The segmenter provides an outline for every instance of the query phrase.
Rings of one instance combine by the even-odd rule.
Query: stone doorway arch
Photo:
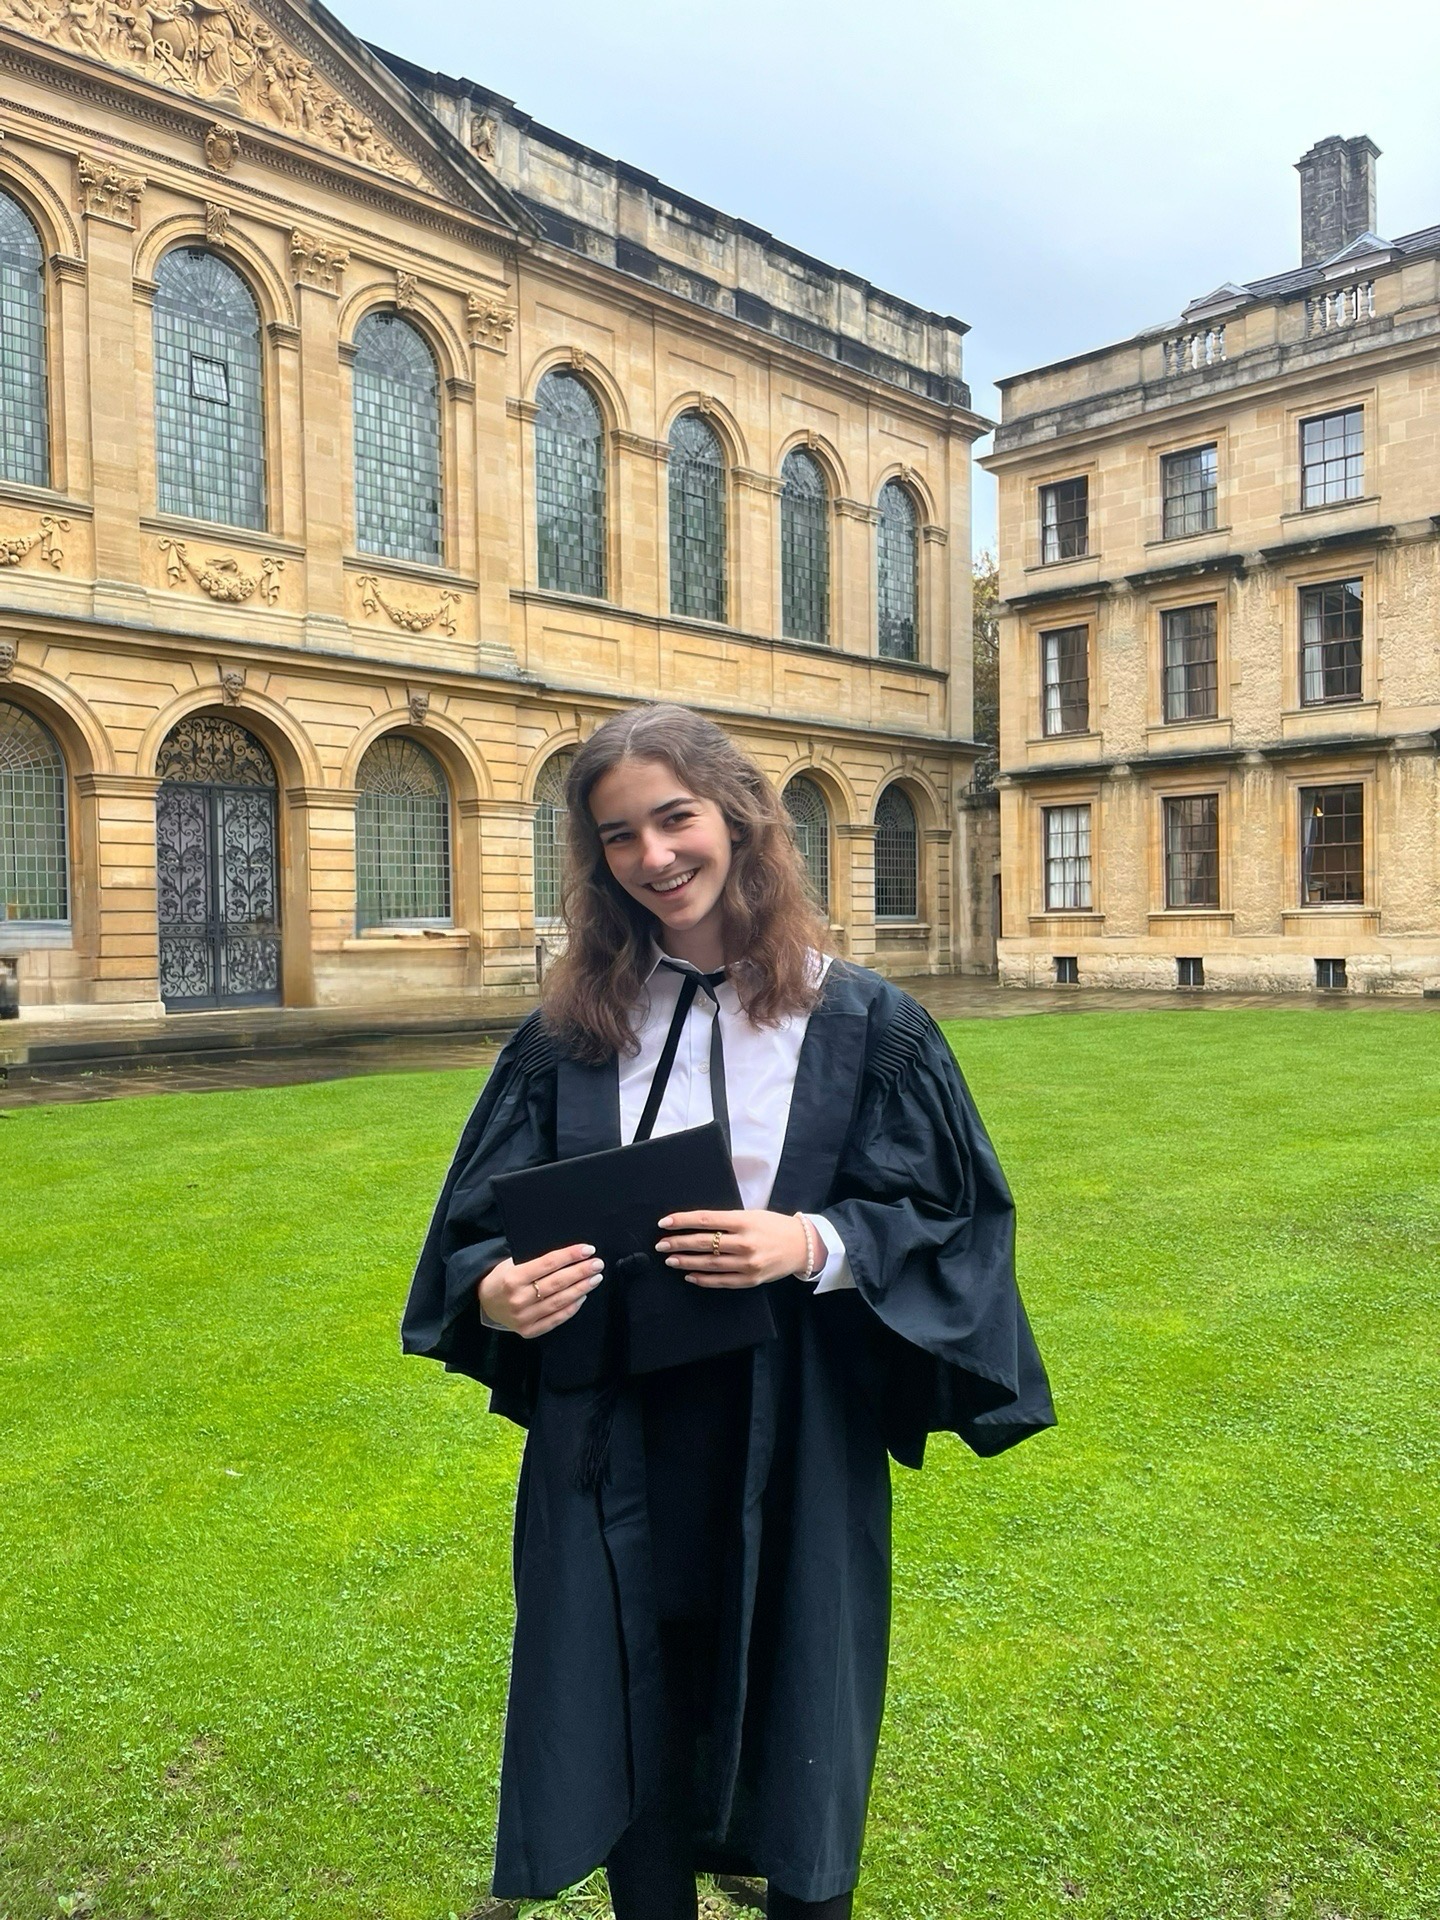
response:
[[[184,718],[164,739],[157,760],[156,830],[160,993],[168,1011],[187,1011],[234,1006],[279,1005],[281,1000],[278,847],[278,783],[274,765],[262,742],[232,720],[201,713]]]

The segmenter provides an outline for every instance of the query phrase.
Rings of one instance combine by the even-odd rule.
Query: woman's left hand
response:
[[[797,1216],[764,1210],[683,1212],[668,1216],[659,1223],[667,1236],[657,1241],[657,1251],[667,1256],[666,1264],[697,1285],[736,1288],[757,1286],[791,1274],[804,1274],[810,1261],[810,1246],[806,1228]]]

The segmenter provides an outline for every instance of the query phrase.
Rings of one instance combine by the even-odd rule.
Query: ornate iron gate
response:
[[[277,785],[274,767],[261,744],[242,728],[224,719],[201,716],[183,722],[167,736],[160,753],[156,816],[161,995],[168,1009],[191,1010],[228,1005],[278,1004],[280,997],[280,943],[277,859]]]

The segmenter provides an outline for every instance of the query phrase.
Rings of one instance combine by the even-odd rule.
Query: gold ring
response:
[[[712,1257],[719,1254],[722,1236],[722,1231],[717,1229],[713,1232],[711,1241],[710,1252]]]
[[[532,1286],[535,1296],[537,1302],[541,1301],[543,1297],[538,1279],[532,1281]]]

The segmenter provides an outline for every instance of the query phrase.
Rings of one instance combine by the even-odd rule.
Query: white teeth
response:
[[[663,883],[651,883],[651,890],[662,892],[669,892],[677,889],[694,877],[694,873],[699,870],[690,870],[690,871],[671,880]]]

